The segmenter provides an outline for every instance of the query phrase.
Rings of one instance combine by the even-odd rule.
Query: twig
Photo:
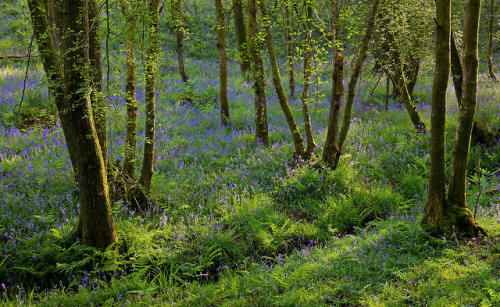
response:
[[[32,34],[28,51],[28,60],[25,73],[23,85],[23,89],[22,93],[21,100],[18,106],[18,110],[17,115],[19,116],[21,111],[21,107],[24,100],[25,93],[26,89],[26,84],[28,73],[30,63],[32,46],[34,37],[34,34]]]
[[[479,191],[477,199],[476,197],[476,202],[474,212],[474,221],[476,218],[477,211],[479,200],[481,196],[482,189],[481,184],[481,176],[482,178],[480,163],[480,151],[479,149],[477,154],[478,164],[478,177]]]

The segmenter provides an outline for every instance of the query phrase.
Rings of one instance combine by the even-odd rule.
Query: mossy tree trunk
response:
[[[255,112],[255,126],[256,124],[255,137],[256,141],[266,145],[269,143],[268,136],[268,125],[266,105],[265,86],[264,70],[260,52],[259,35],[257,28],[257,22],[258,0],[249,0],[248,3],[247,26],[247,43],[251,66],[251,72],[253,80]]]
[[[339,159],[341,153],[338,142],[339,137],[341,108],[343,93],[344,56],[337,46],[337,37],[340,30],[339,22],[340,8],[340,0],[333,0],[332,5],[333,27],[332,31],[333,35],[332,39],[334,46],[334,52],[332,82],[329,117],[327,134],[324,147],[322,161],[332,169],[337,169]]]
[[[488,28],[489,28],[488,50],[488,57],[487,61],[488,65],[488,72],[489,76],[492,80],[497,81],[493,68],[493,62],[492,58],[493,54],[493,35],[495,16],[495,0],[490,0],[490,12]]]
[[[280,105],[282,109],[293,138],[295,148],[294,157],[301,157],[304,153],[304,146],[303,139],[290,107],[288,101],[281,79],[277,59],[274,48],[271,32],[270,22],[268,14],[265,0],[261,0],[261,9],[264,21],[265,33],[266,37],[265,38],[270,61],[271,62],[273,83],[278,96]]]
[[[477,102],[478,57],[478,37],[479,23],[481,0],[469,0],[467,3],[467,9],[464,36],[464,89],[462,102],[459,115],[452,154],[452,163],[450,181],[448,192],[448,207],[450,218],[447,219],[448,227],[455,226],[456,230],[462,235],[469,237],[475,237],[481,231],[486,234],[484,230],[475,223],[472,213],[467,209],[466,198],[466,179],[467,165],[472,131]]]
[[[241,59],[240,60],[240,68],[242,73],[245,74],[247,73],[250,67],[249,57],[247,50],[247,43],[246,34],[245,19],[242,0],[233,0],[233,16],[235,28],[235,32],[238,46],[238,50],[240,54]]]
[[[144,203],[144,198],[150,191],[153,173],[155,130],[155,115],[156,111],[155,94],[155,87],[158,69],[158,35],[159,13],[159,0],[150,0],[148,7],[148,12],[149,26],[148,24],[149,37],[145,71],[146,75],[145,109],[146,117],[145,134],[144,153],[140,178],[138,183],[142,186],[144,195],[141,195],[142,200],[139,202]]]
[[[446,186],[445,165],[445,132],[446,110],[446,103],[448,80],[450,72],[450,64],[451,60],[450,47],[451,31],[450,27],[451,19],[451,0],[436,0],[436,40],[435,53],[436,71],[433,83],[432,95],[430,155],[430,173],[428,193],[423,216],[421,223],[424,228],[430,230],[432,233],[441,231],[446,212],[446,205],[445,190]]]
[[[307,143],[307,147],[303,157],[305,160],[309,160],[313,154],[316,146],[312,129],[312,125],[310,116],[309,105],[309,92],[311,81],[312,69],[311,65],[312,59],[312,26],[311,28],[313,9],[310,0],[305,0],[306,12],[306,30],[304,60],[304,84],[301,95],[302,109],[303,113],[304,125]]]
[[[293,43],[291,35],[291,31],[292,25],[291,26],[290,8],[292,0],[289,0],[284,3],[285,9],[285,18],[286,22],[285,29],[286,53],[288,66],[288,76],[290,96],[293,99],[295,92],[294,64],[294,52]]]
[[[99,30],[100,29],[99,8],[96,0],[88,0],[88,16],[90,24],[89,27],[89,49],[91,88],[91,92],[90,96],[91,100],[92,110],[95,122],[95,126],[101,148],[106,169],[109,163],[108,158],[108,141],[107,134],[106,105],[103,93],[102,75],[101,42]]]
[[[222,0],[215,0],[216,13],[217,25],[217,45],[218,51],[219,73],[219,79],[220,83],[219,92],[220,105],[221,117],[221,121],[223,126],[229,126],[229,108],[227,92],[227,59],[226,48],[225,25],[225,15]]]
[[[94,123],[90,98],[89,47],[89,21],[88,2],[83,0],[68,0],[61,3],[64,14],[60,16],[64,34],[61,38],[61,50],[65,50],[62,64],[58,62],[56,51],[50,35],[49,23],[44,5],[35,0],[29,0],[28,4],[36,38],[42,57],[42,62],[49,80],[49,85],[54,95],[69,153],[75,170],[80,193],[80,200],[79,217],[75,235],[81,238],[83,244],[97,248],[104,249],[116,241],[117,237],[114,223],[111,213],[111,208],[107,182],[105,166]]]
[[[177,56],[179,72],[181,76],[181,80],[185,83],[189,82],[189,77],[185,69],[184,59],[183,52],[183,40],[185,32],[184,25],[184,21],[182,4],[182,0],[171,0],[171,6],[172,22],[174,23],[174,27],[176,35],[176,45],[175,47]]]
[[[134,7],[137,3],[133,2],[128,5],[125,0],[121,0],[122,11],[125,17],[126,29],[126,78],[125,82],[126,120],[126,128],[125,151],[123,167],[124,174],[130,178],[135,179],[136,145],[137,123],[137,114],[138,106],[136,98],[136,75],[135,48],[136,14],[137,12]]]
[[[349,129],[351,120],[352,112],[353,101],[355,96],[355,90],[362,68],[365,59],[366,59],[368,47],[373,31],[380,1],[381,0],[374,0],[371,9],[368,23],[364,37],[359,48],[359,53],[355,63],[353,71],[350,80],[348,84],[348,91],[346,99],[346,104],[344,110],[343,120],[339,136],[339,149],[343,150],[344,145]]]

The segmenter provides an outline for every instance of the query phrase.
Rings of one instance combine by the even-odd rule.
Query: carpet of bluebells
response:
[[[240,74],[238,63],[230,61],[228,93],[232,125],[227,128],[220,125],[216,55],[197,56],[197,50],[214,50],[204,36],[213,36],[209,22],[190,26],[197,34],[187,46],[187,69],[193,83],[181,84],[172,50],[165,49],[162,56],[157,87],[157,106],[155,171],[151,195],[153,207],[143,214],[113,195],[113,213],[119,234],[119,242],[104,252],[83,246],[70,235],[77,222],[79,201],[78,193],[64,139],[54,108],[48,97],[44,75],[39,63],[34,63],[27,78],[24,102],[20,105],[24,84],[24,66],[10,63],[0,68],[0,305],[175,305],[198,306],[227,305],[244,306],[397,305],[494,306],[500,304],[499,248],[497,241],[500,231],[500,146],[472,146],[469,162],[467,201],[478,222],[490,232],[490,236],[477,238],[464,242],[429,237],[419,226],[427,190],[429,159],[429,135],[416,134],[402,103],[391,100],[388,112],[384,110],[385,89],[369,62],[356,90],[355,109],[345,151],[338,169],[319,171],[306,164],[298,166],[289,164],[293,149],[291,136],[270,80],[266,89],[268,108],[270,145],[265,147],[254,142],[253,88],[248,79]],[[124,109],[123,60],[114,64],[107,84],[110,163],[124,159]],[[328,120],[331,67],[318,61],[315,65],[315,75],[310,104],[312,123],[317,145],[315,160],[321,156]],[[488,124],[490,131],[500,131],[500,85],[480,76],[477,119]],[[430,126],[430,104],[433,63],[425,63],[414,92],[417,108],[426,124]],[[453,89],[448,88],[447,159],[449,164],[458,112]],[[142,156],[144,137],[144,114],[142,105],[139,110],[138,157]],[[290,101],[296,121],[302,127],[301,101],[297,98]],[[30,119],[29,125],[17,125],[15,119],[19,109]],[[144,101],[143,80],[139,79],[137,98],[141,105]],[[297,63],[298,94],[302,87],[301,70]],[[350,65],[346,63],[346,76],[350,76]],[[139,157],[136,171],[141,170]],[[110,179],[111,193],[115,183]]]

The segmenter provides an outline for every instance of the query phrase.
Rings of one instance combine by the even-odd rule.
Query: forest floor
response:
[[[230,65],[229,99],[232,126],[228,128],[221,127],[218,106],[217,62],[187,59],[187,67],[193,80],[191,85],[181,84],[175,66],[161,66],[158,87],[156,155],[152,192],[152,208],[143,214],[129,207],[113,191],[118,177],[110,177],[114,216],[119,234],[119,242],[104,252],[83,246],[69,235],[76,224],[79,203],[78,192],[55,108],[48,99],[42,72],[30,73],[24,103],[19,107],[24,77],[22,68],[0,67],[0,305],[183,305],[187,306],[252,305],[258,306],[383,305],[500,306],[500,192],[500,146],[472,146],[469,161],[467,201],[479,224],[489,231],[489,236],[459,241],[429,237],[419,226],[429,175],[429,136],[416,133],[402,104],[391,100],[389,110],[384,112],[385,88],[368,66],[356,92],[354,116],[345,151],[337,170],[318,171],[306,163],[298,167],[289,166],[294,144],[269,79],[267,88],[270,146],[266,147],[254,143],[253,89],[239,73],[235,62]],[[330,71],[318,72],[318,82],[312,87],[310,107],[317,146],[314,159],[321,157],[329,111]],[[109,144],[111,161],[122,159],[124,147],[124,103],[122,85],[116,79],[109,89]],[[477,119],[497,133],[500,129],[500,84],[481,78],[479,82]],[[414,93],[418,111],[429,128],[432,71],[422,72]],[[449,165],[458,109],[453,90],[449,87],[446,157]],[[144,114],[141,106],[139,112],[138,157],[142,157],[144,138]],[[302,126],[300,99],[291,102],[296,120]],[[143,93],[139,90],[137,100],[143,105]],[[187,96],[193,103],[184,103]]]

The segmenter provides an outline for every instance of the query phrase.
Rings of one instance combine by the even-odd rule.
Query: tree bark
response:
[[[359,53],[354,66],[353,72],[350,79],[348,86],[348,90],[344,112],[343,120],[339,136],[339,149],[343,151],[344,144],[349,130],[351,118],[353,101],[354,99],[357,82],[361,73],[362,66],[367,55],[367,51],[374,27],[380,0],[374,0],[373,2],[367,27],[365,34],[360,46]]]
[[[219,91],[220,105],[221,117],[221,121],[223,126],[229,126],[229,107],[227,93],[227,59],[226,48],[225,25],[225,17],[223,5],[221,0],[215,0],[216,13],[217,25],[217,45],[218,51],[219,73],[220,86]]]
[[[146,91],[145,95],[146,101],[146,115],[145,136],[144,153],[140,178],[138,183],[142,186],[144,194],[141,198],[149,194],[151,185],[152,178],[154,171],[153,167],[154,157],[155,127],[155,114],[156,110],[155,95],[155,85],[157,77],[158,65],[158,35],[159,13],[159,0],[150,0],[148,8],[149,24],[149,38],[145,71],[146,73]],[[144,203],[143,199],[139,202]]]
[[[493,68],[493,62],[492,58],[493,50],[493,37],[495,9],[494,0],[490,0],[490,11],[489,26],[489,30],[488,51],[488,72],[489,76],[492,80],[497,81]]]
[[[273,84],[279,99],[279,102],[292,135],[295,148],[294,157],[301,157],[304,153],[304,146],[303,139],[290,107],[288,101],[281,79],[277,59],[274,48],[271,31],[269,18],[265,0],[261,0],[261,9],[263,17],[266,37],[265,38],[268,52],[272,69]]]
[[[466,181],[467,165],[472,131],[477,102],[478,56],[478,36],[480,12],[481,0],[469,0],[467,3],[467,8],[464,38],[464,76],[465,74],[463,98],[458,121],[452,154],[452,163],[450,181],[448,192],[448,205],[452,218],[447,220],[450,226],[455,226],[458,232],[468,237],[475,237],[481,231],[486,234],[482,228],[478,227],[471,212],[467,209],[466,198]]]
[[[183,52],[183,39],[185,31],[184,26],[183,15],[182,0],[172,0],[172,6],[171,8],[173,17],[172,21],[174,22],[174,27],[176,35],[176,51],[179,71],[181,76],[181,80],[185,83],[189,82],[189,77],[186,72],[185,68]]]
[[[312,70],[311,72],[312,50],[312,32],[311,23],[313,10],[312,9],[312,4],[305,0],[306,10],[306,34],[305,43],[304,66],[304,84],[301,95],[302,108],[304,121],[304,125],[307,143],[307,147],[303,157],[305,160],[309,160],[313,154],[316,147],[312,127],[309,109],[309,91],[311,82],[311,78]]]
[[[136,96],[135,45],[135,41],[136,21],[135,16],[136,12],[133,7],[134,3],[129,6],[126,2],[122,0],[121,3],[123,12],[125,17],[126,27],[126,74],[125,89],[126,93],[125,97],[126,105],[126,130],[125,151],[123,169],[125,175],[132,179],[136,178],[135,177],[136,152],[137,114],[138,106]]]
[[[36,0],[29,0],[28,4],[33,25],[35,37],[41,53],[43,63],[58,110],[69,153],[76,175],[80,193],[79,217],[75,235],[81,238],[83,244],[103,249],[117,240],[116,232],[112,215],[104,162],[96,131],[94,124],[89,94],[89,53],[88,49],[89,21],[87,2],[82,0],[69,0],[62,2],[62,8],[65,14],[61,16],[61,23],[63,27],[63,33],[61,41],[61,50],[65,50],[63,66],[58,61],[57,53],[50,35],[50,25],[42,3]],[[63,72],[60,67],[65,67]]]
[[[254,82],[253,87],[254,87],[255,117],[255,122],[256,126],[255,137],[256,141],[266,145],[269,143],[268,136],[268,127],[265,90],[265,83],[263,65],[260,53],[260,49],[257,28],[257,22],[258,0],[248,0],[248,9],[247,22],[248,26],[247,37],[248,52],[250,57],[251,65],[251,71]]]
[[[99,9],[96,0],[88,0],[89,9],[89,46],[90,74],[92,91],[90,96],[91,100],[93,114],[94,114],[95,125],[106,169],[109,163],[108,158],[108,144],[107,131],[106,106],[103,94],[102,73],[102,61],[101,56],[102,52],[99,28],[100,30]]]
[[[423,217],[421,223],[423,227],[433,233],[442,231],[442,224],[445,213],[446,206],[445,191],[446,180],[445,171],[445,132],[446,110],[446,100],[451,58],[450,51],[450,45],[451,31],[450,27],[451,19],[451,0],[436,0],[436,45],[435,50],[436,72],[433,83],[432,97],[430,155],[430,174],[427,201],[425,205]]]
[[[248,55],[247,48],[246,31],[242,0],[233,0],[234,15],[234,20],[236,36],[238,46],[238,50],[240,54],[241,59],[240,60],[240,68],[242,73],[245,74],[247,73],[250,67],[249,57]]]
[[[290,10],[290,1],[288,1],[284,4],[285,6],[285,17],[286,21],[285,32],[287,62],[288,64],[288,72],[289,86],[290,96],[293,100],[295,93],[294,65],[294,52],[292,38],[290,32],[291,27]]]

